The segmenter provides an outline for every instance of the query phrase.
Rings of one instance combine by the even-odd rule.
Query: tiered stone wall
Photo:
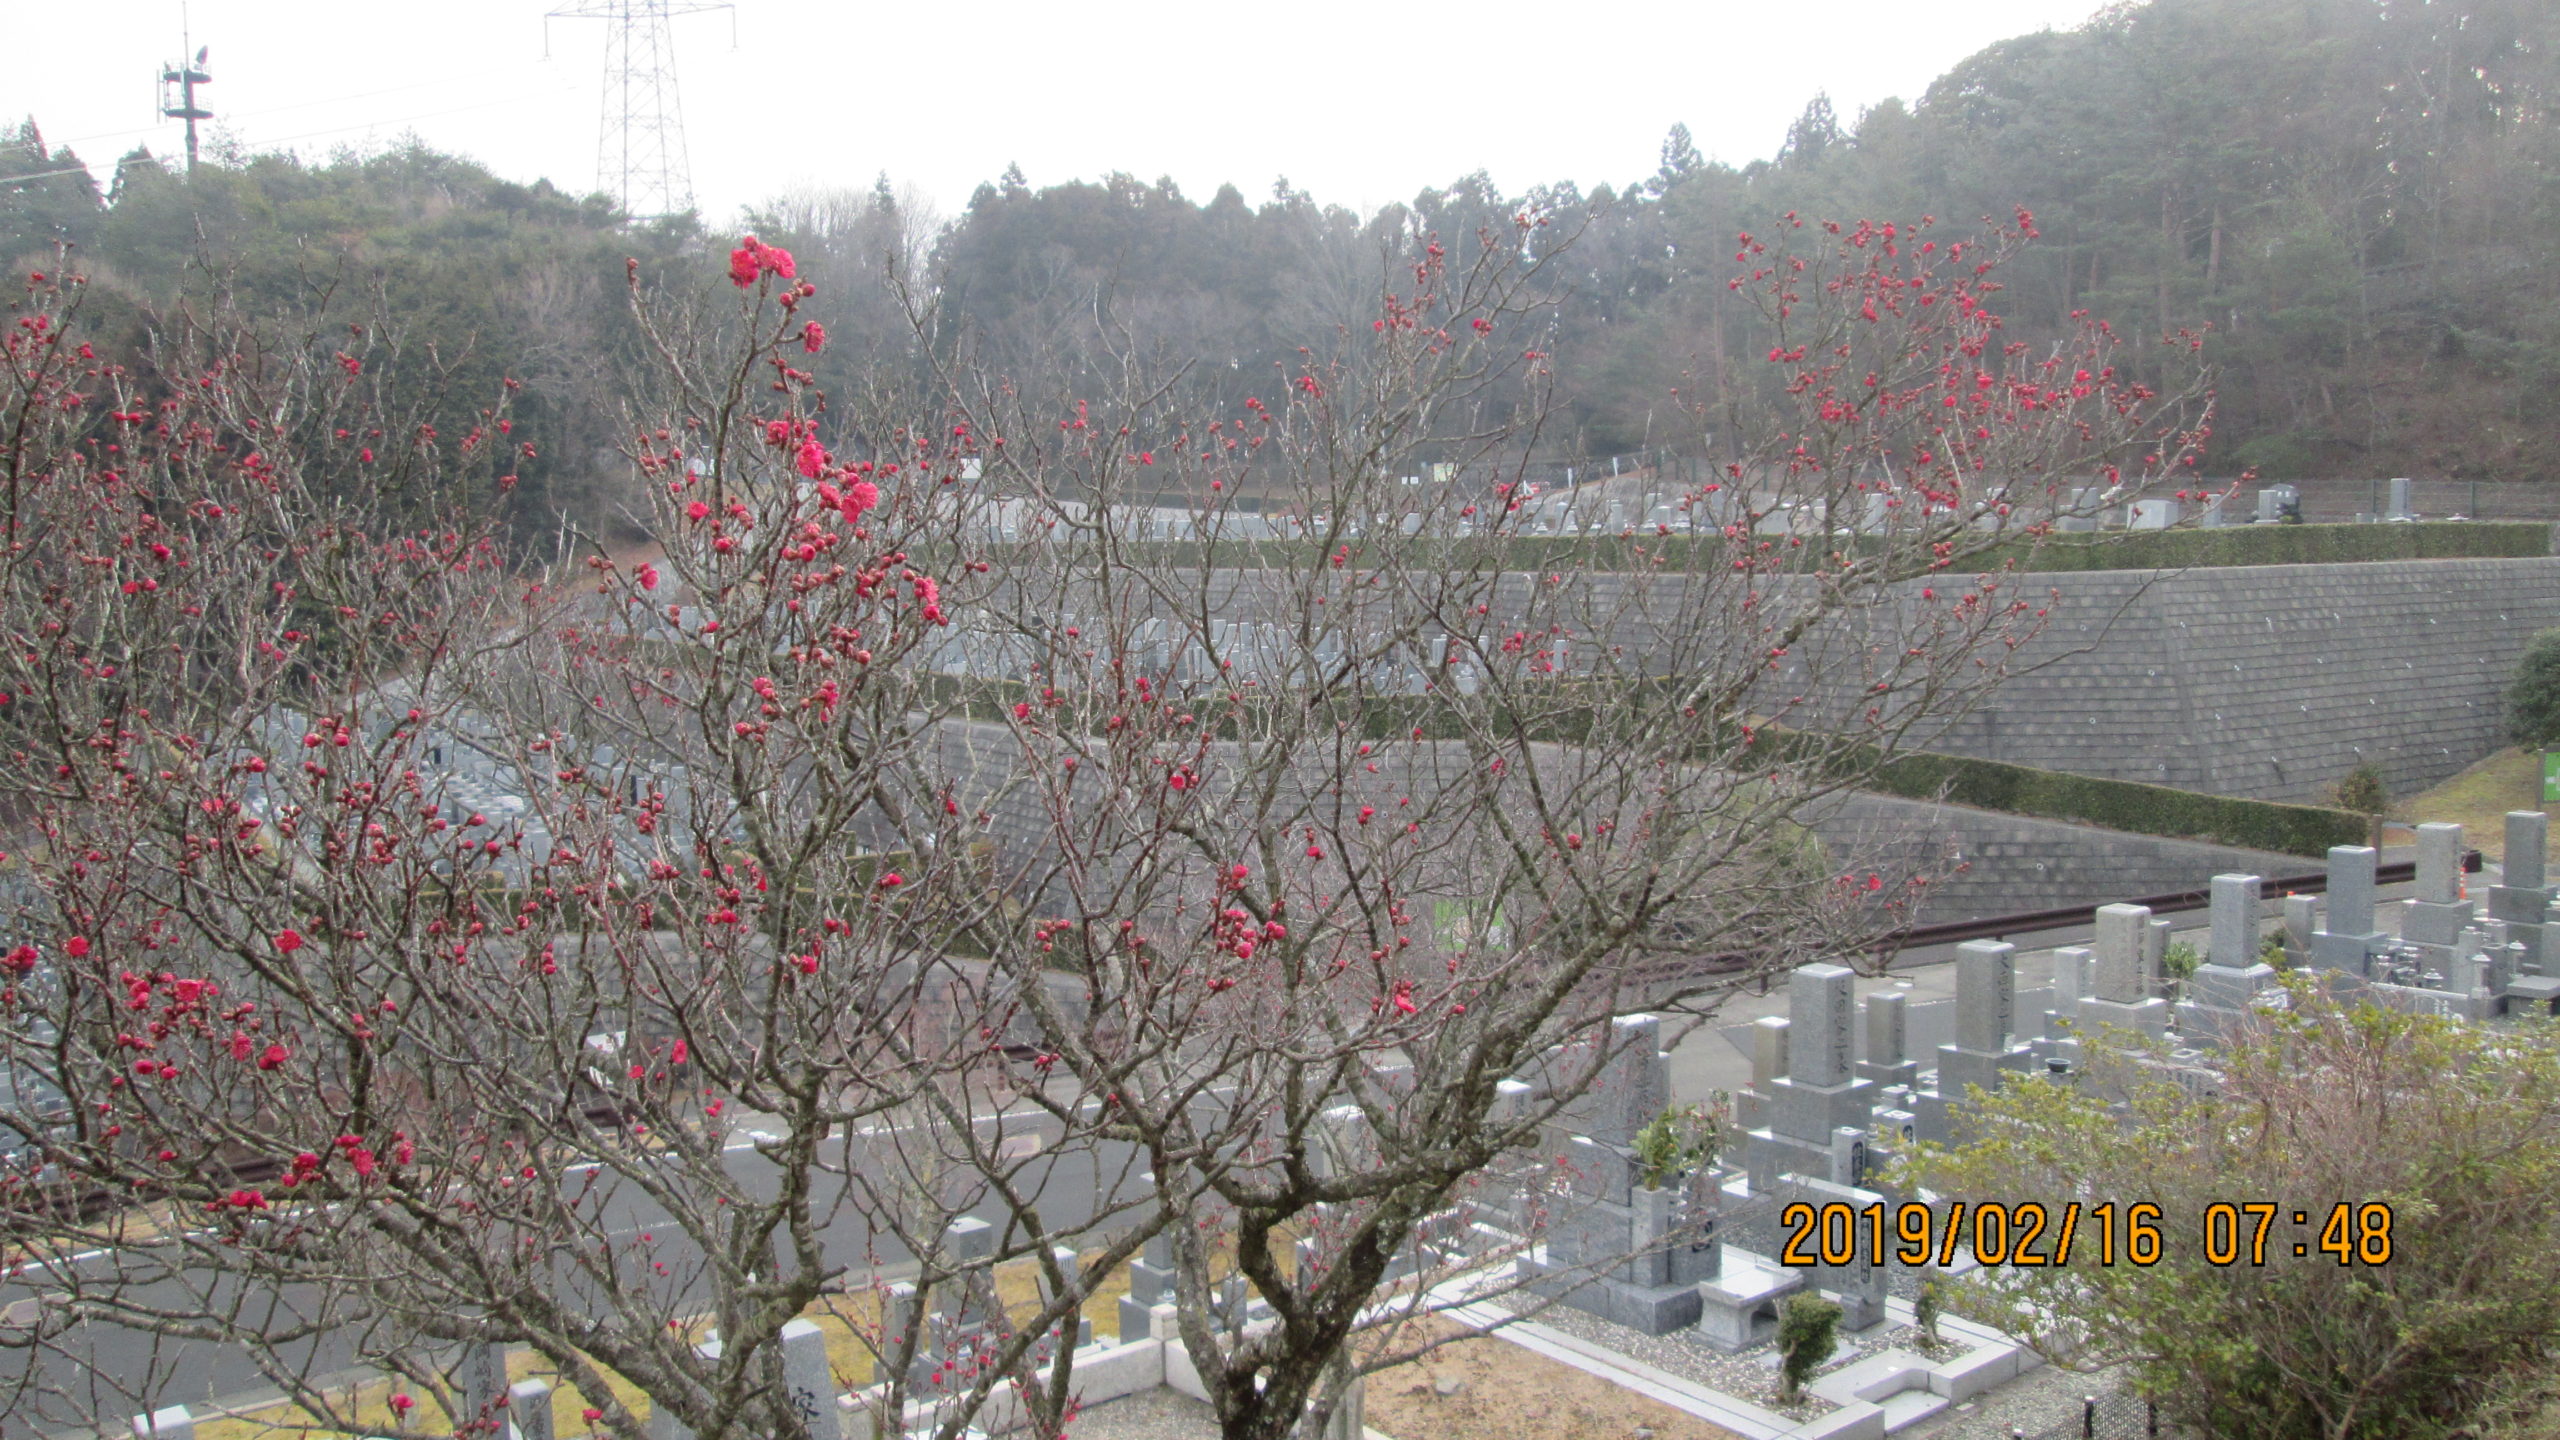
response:
[[[2103,572],[2025,577],[2036,593],[2058,590],[2051,627],[2028,654],[2041,668],[2014,676],[1983,709],[1926,747],[2040,767],[2253,798],[2315,801],[2357,764],[2378,764],[2394,794],[2414,794],[2503,746],[2501,697],[2516,657],[2535,630],[2560,625],[2560,557],[2198,569],[2181,573]]]

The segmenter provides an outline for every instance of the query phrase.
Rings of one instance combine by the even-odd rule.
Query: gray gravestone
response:
[[[554,1434],[552,1398],[552,1386],[544,1380],[528,1379],[509,1386],[506,1411],[508,1427],[514,1440],[553,1440]]]
[[[2152,912],[2146,907],[2127,904],[2110,904],[2097,909],[2094,948],[2094,998],[2129,1004],[2147,998],[2142,959]]]
[[[2462,891],[2463,830],[2459,824],[2429,823],[2417,826],[2417,890],[2403,917],[2402,936],[2413,943],[2448,947],[2458,945],[2463,929],[2475,919],[2474,908]]]
[[[2001,1052],[2014,1028],[2014,947],[2006,942],[1970,941],[1957,947],[1956,1047],[1985,1054]]]
[[[811,1321],[798,1318],[785,1323],[779,1332],[785,1399],[788,1408],[799,1416],[815,1440],[841,1440],[843,1424],[823,1330]]]
[[[1815,964],[1797,967],[1790,980],[1789,1076],[1804,1084],[1819,1086],[1837,1085],[1851,1078],[1854,971],[1835,964]]]
[[[464,1414],[458,1418],[462,1427],[481,1426],[481,1430],[465,1432],[487,1434],[487,1423],[502,1413],[501,1401],[507,1396],[506,1346],[492,1343],[472,1345],[466,1349],[457,1373]]]
[[[1789,1021],[1781,1017],[1765,1016],[1754,1022],[1752,1034],[1753,1046],[1752,1084],[1755,1089],[1765,1090],[1772,1081],[1789,1073]]]
[[[194,1422],[187,1407],[181,1405],[164,1408],[132,1417],[131,1428],[136,1440],[194,1440]]]
[[[2239,970],[2257,963],[2261,879],[2257,875],[2223,874],[2212,877],[2210,884],[2210,934],[2207,963]]]
[[[2511,811],[2505,815],[2505,849],[2502,867],[2504,884],[2511,888],[2539,890],[2545,885],[2545,873],[2548,817],[2540,811]]]
[[[1873,995],[1866,1001],[1868,1058],[1877,1065],[1889,1066],[1899,1064],[1906,1058],[1907,1044],[1906,999],[1900,992],[1886,991]]]
[[[2311,958],[2319,967],[2360,976],[2367,973],[2369,958],[2387,942],[2376,929],[2375,906],[2377,851],[2366,846],[2337,846],[2328,851],[2327,925],[2314,934]]]
[[[2458,824],[2435,822],[2416,826],[2417,871],[2415,899],[2424,902],[2450,904],[2459,898],[2464,829]]]
[[[1874,993],[1864,1001],[1866,1022],[1865,1055],[1856,1068],[1859,1075],[1882,1086],[1916,1084],[1918,1065],[1908,1055],[1907,1004],[1905,995],[1891,990]]]

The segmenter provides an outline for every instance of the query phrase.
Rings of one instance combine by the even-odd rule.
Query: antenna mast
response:
[[[712,10],[733,10],[719,0],[572,0],[545,15],[550,18],[595,18],[607,22],[607,33],[597,183],[635,221],[690,212],[694,205],[679,97],[671,23],[674,16]]]
[[[199,152],[198,121],[212,118],[212,112],[198,104],[196,87],[211,82],[206,69],[209,47],[199,47],[191,60],[164,66],[161,78],[160,113],[167,118],[184,120],[186,127],[186,152],[188,173],[191,178],[196,168]],[[182,30],[182,55],[188,37]]]

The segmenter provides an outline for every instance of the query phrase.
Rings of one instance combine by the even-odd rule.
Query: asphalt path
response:
[[[43,1433],[125,1433],[129,1417],[151,1408],[185,1404],[199,1415],[275,1397],[281,1389],[244,1346],[210,1340],[177,1338],[93,1320],[32,1349],[19,1342],[0,1351],[0,1429],[28,1428]],[[128,1302],[172,1313],[201,1313],[209,1297],[238,1323],[274,1335],[311,1322],[328,1299],[316,1285],[245,1287],[234,1281],[171,1276],[158,1256],[96,1251],[0,1280],[0,1317],[19,1318],[70,1270],[87,1286],[122,1282]],[[1043,1227],[1060,1234],[1085,1230],[1109,1209],[1142,1202],[1145,1158],[1127,1143],[1084,1141],[1060,1148],[1061,1123],[1036,1111],[983,1119],[1024,1162],[1016,1181],[1034,1195]],[[616,1281],[672,1315],[710,1309],[700,1244],[632,1180],[606,1170],[593,1204],[617,1252]],[[818,1174],[811,1202],[827,1266],[842,1268],[852,1286],[913,1273],[916,1257],[891,1233],[873,1228],[842,1174]],[[380,1373],[362,1367],[363,1328],[349,1324],[277,1349],[272,1359],[297,1374],[357,1379]],[[907,1127],[870,1126],[848,1135],[841,1157],[850,1172],[884,1182],[907,1158],[898,1145]],[[768,1201],[779,1191],[780,1171],[756,1152],[752,1119],[733,1134],[725,1153],[730,1174],[751,1197]],[[618,1303],[566,1257],[558,1257],[559,1293],[601,1315]],[[969,1211],[1002,1230],[1009,1217],[1002,1204],[989,1201]],[[570,1166],[564,1185],[597,1167]],[[46,1398],[39,1407],[27,1393],[31,1384]]]

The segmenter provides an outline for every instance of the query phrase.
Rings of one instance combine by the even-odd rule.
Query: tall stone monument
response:
[[[1853,1056],[1854,972],[1837,964],[1814,964],[1798,967],[1791,976],[1787,1074],[1771,1079],[1764,1111],[1768,1124],[1750,1132],[1746,1163],[1753,1191],[1773,1189],[1781,1175],[1809,1176],[1852,1186],[1864,1180],[1864,1141],[1874,1102],[1875,1082],[1858,1074]]]
[[[1972,941],[1957,947],[1956,1043],[1938,1048],[1938,1063],[1929,1087],[1912,1097],[1919,1139],[1948,1144],[1953,1138],[1953,1110],[1965,1103],[1971,1089],[1995,1090],[2007,1076],[2032,1070],[2034,1063],[2032,1047],[2011,1043],[2015,1028],[2015,947],[2007,942]]]
[[[2188,996],[2177,1006],[2178,1028],[2182,1034],[2196,1041],[2218,1041],[2231,1035],[2245,1019],[2254,1000],[2275,983],[2275,970],[2257,958],[2259,943],[2260,876],[2223,873],[2212,878],[2210,896],[2211,927],[2208,955],[2187,982]]]
[[[2320,968],[2361,978],[2369,974],[2371,957],[2387,948],[2390,938],[2381,932],[2375,918],[2377,851],[2366,846],[2337,846],[2328,850],[2326,927],[2312,934],[2312,963]]]

